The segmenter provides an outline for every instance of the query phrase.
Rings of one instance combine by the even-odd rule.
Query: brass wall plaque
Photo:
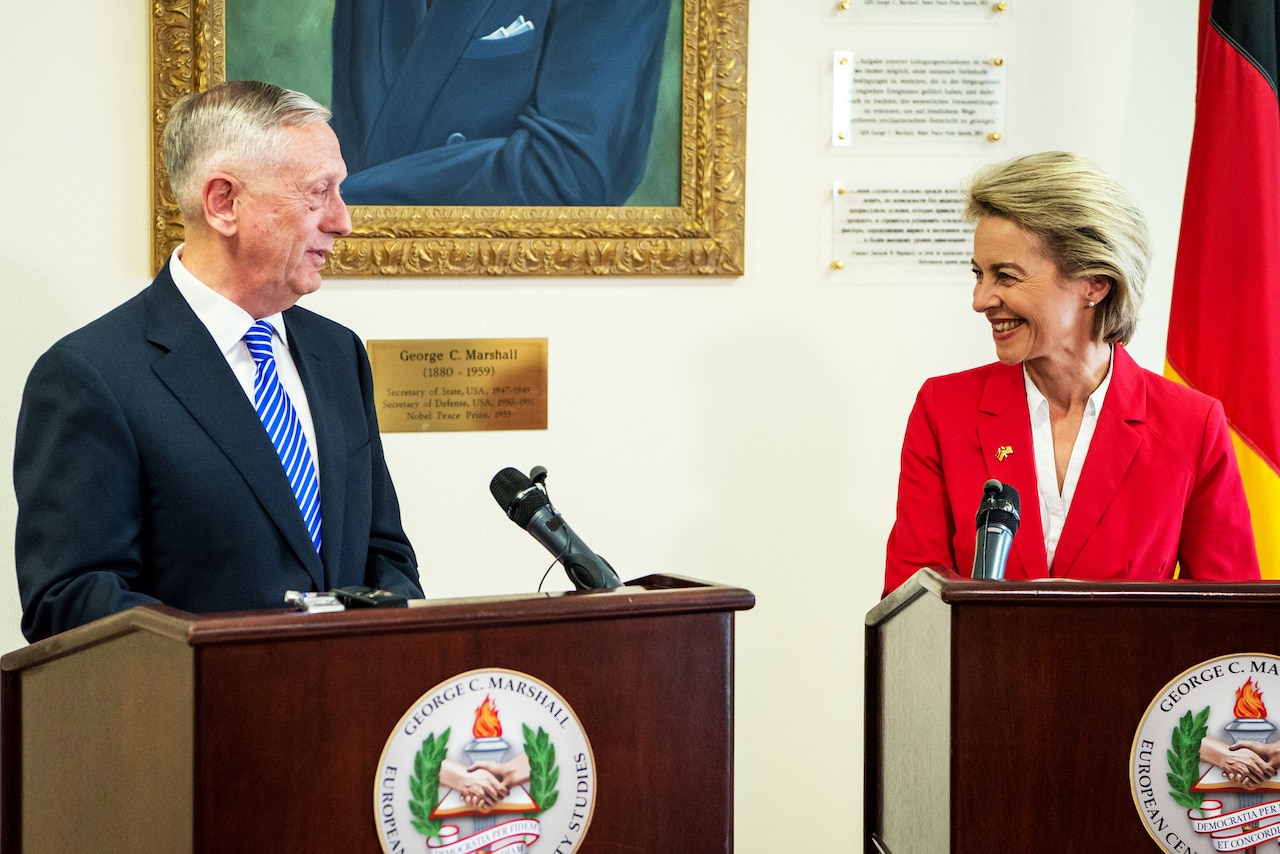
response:
[[[372,340],[367,343],[374,381],[374,396],[381,433],[547,429],[547,338],[523,339],[470,339]]]

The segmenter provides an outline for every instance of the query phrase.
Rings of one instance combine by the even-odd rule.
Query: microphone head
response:
[[[532,481],[520,471],[511,467],[507,467],[498,472],[492,479],[489,487],[491,493],[504,512],[509,512],[521,494],[533,486]]]
[[[529,476],[532,482],[540,486],[544,486],[548,475],[548,470],[544,467],[539,465],[533,467],[530,471]]]
[[[1008,527],[1011,533],[1016,533],[1020,519],[1020,499],[1017,490],[1012,486],[991,478],[984,485],[984,494],[976,518],[976,524],[979,530],[989,524],[1000,524]]]
[[[491,493],[507,515],[522,528],[527,530],[530,522],[536,513],[550,503],[546,494],[535,486],[529,478],[517,469],[508,467],[497,473],[491,481],[490,486]]]
[[[1016,519],[1020,517],[1020,498],[1018,492],[1012,485],[1004,484],[1001,491],[1000,497],[1002,501],[1008,505],[1008,511],[1012,513]]]
[[[530,523],[539,511],[550,505],[549,497],[541,490],[533,487],[523,494],[512,508],[507,511],[509,518],[522,528],[528,530]]]

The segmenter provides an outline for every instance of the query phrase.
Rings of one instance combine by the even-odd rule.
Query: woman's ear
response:
[[[1096,275],[1085,278],[1085,298],[1090,306],[1100,303],[1109,293],[1113,284],[1111,277],[1103,275]]]

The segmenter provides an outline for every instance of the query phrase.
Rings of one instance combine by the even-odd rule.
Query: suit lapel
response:
[[[1142,436],[1136,425],[1145,421],[1146,391],[1138,366],[1118,344],[1115,348],[1112,378],[1096,427],[1055,555],[1055,575],[1070,575],[1075,568],[1075,563],[1088,539],[1101,523],[1104,513],[1116,495],[1132,462],[1142,443]]]
[[[397,69],[379,114],[371,125],[365,144],[376,144],[378,140],[413,138],[421,132],[421,128],[406,128],[407,133],[393,134],[387,132],[386,126],[401,122],[406,114],[404,103],[417,105],[407,114],[426,116],[431,115],[431,108],[468,45],[472,34],[495,0],[478,0],[478,2],[443,2],[433,7],[423,20],[401,66]],[[384,151],[370,147],[366,152],[365,162],[380,162],[408,153],[404,151]]]
[[[233,464],[318,586],[323,580],[319,557],[314,550],[276,452],[245,394],[213,340],[177,290],[165,269],[147,294],[147,340],[168,352],[153,362],[153,371]]]
[[[1020,502],[1020,523],[1013,541],[1009,563],[1010,577],[1042,577],[1048,574],[1042,523],[1039,513],[1038,486],[1035,469],[1034,448],[1021,366],[996,365],[989,376],[979,404],[978,438],[986,476],[1013,486],[1018,491]]]
[[[313,450],[319,462],[322,518],[324,585],[318,589],[331,589],[340,569],[335,565],[342,553],[342,533],[345,529],[346,485],[345,433],[339,413],[343,404],[331,381],[334,366],[326,364],[325,355],[316,344],[314,337],[308,335],[303,315],[291,309],[284,313],[291,351],[306,393],[316,435],[317,448]]]

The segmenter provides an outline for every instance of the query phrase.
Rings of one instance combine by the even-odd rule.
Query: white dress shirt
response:
[[[183,248],[180,244],[175,250],[170,260],[170,272],[180,293],[209,332],[243,389],[250,403],[254,402],[254,381],[257,367],[242,337],[258,319],[200,281],[182,265],[180,258]],[[300,420],[318,477],[320,473],[315,432],[305,390],[290,352],[282,312],[264,318],[275,330],[272,346],[276,361],[277,375]]]
[[[1030,415],[1038,493],[1048,567],[1051,575],[1056,549],[1097,424],[1097,419],[1110,383],[1114,361],[1114,350],[1103,381],[1088,399],[1077,436],[1069,459],[1060,494],[1058,490],[1053,437],[1047,400],[1031,380],[1024,363],[1023,372]]]

